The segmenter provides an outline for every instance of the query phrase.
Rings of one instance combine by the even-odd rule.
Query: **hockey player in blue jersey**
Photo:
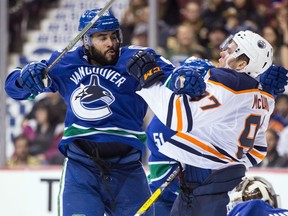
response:
[[[229,194],[230,201],[227,207],[228,216],[259,216],[281,216],[288,215],[288,210],[280,208],[280,197],[276,194],[272,184],[262,177],[258,176],[249,176],[244,178],[242,182],[233,189]]]
[[[148,161],[149,174],[148,176],[150,188],[152,192],[158,189],[167,179],[171,173],[175,170],[178,165],[176,161],[166,156],[158,151],[159,146],[163,144],[163,142],[173,136],[176,132],[167,127],[154,115],[146,130],[147,138],[147,145],[151,153],[150,153]],[[174,202],[179,193],[179,185],[177,177],[163,192],[159,198],[154,202],[155,215],[161,215],[165,216],[170,214],[171,209]]]
[[[143,120],[147,110],[147,105],[143,99],[135,93],[139,83],[126,72],[126,63],[131,56],[141,49],[151,54],[157,61],[154,67],[149,63],[149,69],[153,68],[153,73],[160,71],[169,74],[175,67],[161,56],[156,54],[152,49],[131,46],[120,48],[121,42],[121,33],[118,20],[108,11],[91,27],[83,37],[83,46],[72,48],[45,76],[44,71],[56,58],[61,52],[55,51],[47,62],[45,60],[30,63],[22,69],[18,68],[9,74],[6,80],[5,89],[8,95],[17,100],[23,100],[35,97],[43,92],[59,92],[67,106],[64,135],[58,149],[66,156],[61,180],[59,198],[59,216],[83,215],[88,216],[112,215],[116,216],[133,215],[151,195],[146,176],[140,160],[145,150],[145,133],[142,128]],[[100,9],[87,10],[80,18],[79,32],[96,16]],[[151,208],[146,215],[153,215],[153,208]],[[158,72],[162,80],[166,76]]]
[[[148,166],[150,172],[148,176],[150,186],[152,193],[158,188],[166,181],[168,177],[176,168],[179,164],[175,160],[170,158],[159,152],[159,148],[164,142],[177,133],[166,126],[154,115],[146,130],[147,138],[147,145],[151,153],[149,157]],[[179,193],[180,187],[178,179],[175,179],[164,191],[158,199],[154,202],[155,215],[162,215],[164,216],[169,215],[174,202]],[[181,63],[181,67],[186,67],[193,68],[203,77],[206,75],[209,69],[214,67],[212,63],[207,60],[198,58],[193,56]],[[205,86],[200,84],[205,80],[198,80],[199,85],[191,85],[185,90],[176,85],[180,83],[175,80],[171,80],[169,87],[176,92],[178,91],[187,93],[192,99],[200,95],[205,92]],[[198,169],[198,176],[200,172],[206,172],[206,170]],[[168,79],[177,78],[177,75],[172,75],[172,78],[169,77]]]
[[[257,164],[266,156],[266,145],[265,132],[267,128],[270,116],[274,108],[274,95],[282,91],[287,83],[287,70],[282,67],[272,65],[273,50],[270,44],[261,36],[250,31],[241,31],[230,37],[223,43],[218,68],[212,68],[207,75],[206,86],[206,93],[197,100],[191,100],[187,94],[178,95],[159,82],[157,77],[149,80],[149,88],[143,87],[136,93],[143,97],[157,117],[167,126],[177,133],[159,147],[159,151],[169,157],[188,165],[184,171],[186,176],[179,195],[173,205],[170,216],[186,215],[203,216],[219,215],[223,216],[227,214],[226,206],[229,201],[228,192],[240,183],[247,169]],[[142,55],[145,55],[141,52],[134,55],[127,63],[128,73],[140,81],[148,74],[140,68],[136,69],[139,64],[143,63]],[[187,84],[185,75],[192,71],[178,70],[179,78],[185,90]],[[198,177],[195,171],[200,168],[208,172],[200,172]]]

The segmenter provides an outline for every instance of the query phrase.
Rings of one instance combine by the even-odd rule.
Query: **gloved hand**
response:
[[[44,91],[44,89],[50,86],[52,82],[50,77],[44,71],[47,67],[48,66],[46,61],[42,60],[41,62],[32,62],[28,64],[21,70],[19,78],[17,79],[18,83],[21,87],[25,88],[29,91],[34,95],[36,95]]]
[[[137,80],[139,81],[139,85],[136,90],[139,90],[143,88],[147,88],[151,86],[155,83],[164,80],[165,78],[164,72],[162,70],[158,65],[153,55],[147,52],[141,51],[139,51],[131,57],[128,61],[126,65],[128,74],[132,76]]]
[[[271,65],[266,71],[260,75],[260,82],[263,88],[271,93],[275,96],[276,96],[284,92],[285,91],[285,87],[287,84],[288,77],[287,76],[288,70],[281,66]]]
[[[182,66],[180,67],[175,69],[171,77],[170,86],[171,90],[172,90],[177,94],[187,94],[192,98],[198,97],[202,95],[205,92],[206,88],[206,84],[204,81],[203,77],[198,73],[197,68],[193,67]]]
[[[194,67],[198,68],[197,69],[197,71],[202,77],[206,77],[205,76],[210,69],[215,67],[212,62],[207,59],[203,59],[193,56],[192,56],[188,58],[181,63],[181,66]]]

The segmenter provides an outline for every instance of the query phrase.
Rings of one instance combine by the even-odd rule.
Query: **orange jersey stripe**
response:
[[[178,97],[176,101],[176,106],[177,120],[178,120],[177,123],[177,131],[181,131],[183,129],[182,114],[181,107],[181,103],[179,97]]]
[[[188,134],[184,134],[180,132],[179,131],[176,135],[194,144],[208,152],[218,157],[219,158],[227,160],[230,162],[235,162],[235,161],[231,159],[220,153],[214,149],[207,145],[192,137],[187,135]]]
[[[262,160],[265,158],[265,155],[262,154],[253,149],[251,149],[249,153],[258,158]]]

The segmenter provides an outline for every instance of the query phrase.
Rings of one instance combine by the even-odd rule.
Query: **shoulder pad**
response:
[[[258,88],[259,83],[258,82],[258,81],[244,73],[225,68],[211,68],[209,73],[210,75],[209,80],[220,83],[225,86],[235,91],[239,91]]]

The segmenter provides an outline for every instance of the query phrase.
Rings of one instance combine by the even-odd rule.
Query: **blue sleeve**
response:
[[[256,200],[249,200],[238,204],[229,212],[228,216],[241,216],[260,215],[275,215],[281,215],[278,213],[280,209],[279,210],[275,208],[275,209],[271,206],[265,202],[259,199],[254,199]]]
[[[19,68],[10,73],[7,77],[5,83],[5,90],[8,96],[16,100],[25,100],[29,99],[29,100],[33,99],[38,95],[33,95],[28,89],[24,88],[23,88],[18,84],[17,80],[20,75],[20,73],[21,69]],[[56,90],[55,86],[52,82],[52,86],[48,88],[45,89],[44,92],[55,92]]]
[[[24,88],[20,87],[17,83],[17,78],[19,77],[21,69],[17,69],[10,73],[6,79],[5,84],[5,90],[9,97],[10,97],[16,100],[23,100],[28,99],[31,95],[31,93],[27,90]]]

